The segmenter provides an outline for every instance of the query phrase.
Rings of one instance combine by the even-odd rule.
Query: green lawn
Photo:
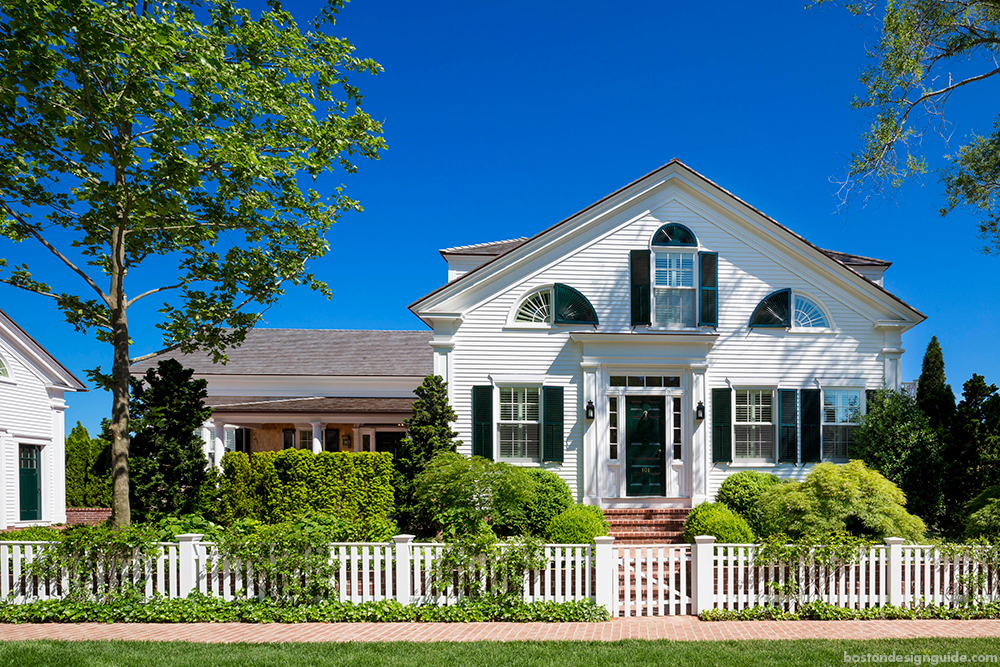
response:
[[[505,667],[509,665],[565,665],[569,667],[603,667],[653,665],[657,667],[680,666],[844,665],[844,654],[965,654],[971,662],[973,655],[991,654],[1000,657],[1000,638],[981,639],[923,639],[852,641],[809,640],[799,641],[680,642],[631,640],[612,643],[587,642],[441,643],[323,644],[248,645],[128,642],[70,642],[40,641],[0,643],[0,665],[7,667],[63,666],[168,667],[240,667],[252,665],[283,667],[334,665],[369,667],[375,665],[429,665],[445,667]],[[925,657],[920,664],[933,664]]]

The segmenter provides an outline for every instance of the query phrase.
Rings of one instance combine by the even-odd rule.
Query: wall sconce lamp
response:
[[[705,408],[704,403],[700,401],[696,407],[696,420],[705,420]]]
[[[587,420],[593,420],[595,417],[595,408],[594,404],[592,400],[588,400],[585,410],[585,415]]]

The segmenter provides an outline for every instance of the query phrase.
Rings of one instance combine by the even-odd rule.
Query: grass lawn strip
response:
[[[908,654],[918,655],[921,664],[932,664],[930,656],[967,656],[965,664],[975,664],[973,656],[994,655],[1000,665],[1000,638],[951,639],[930,638],[858,641],[836,640],[679,642],[628,640],[616,642],[539,642],[415,643],[393,642],[369,644],[195,644],[191,643],[98,641],[80,642],[40,641],[0,643],[0,664],[13,667],[44,665],[63,667],[132,667],[229,667],[260,666],[291,667],[321,665],[369,667],[374,666],[496,667],[511,665],[536,665],[576,667],[610,667],[614,665],[670,667],[731,666],[777,666],[865,664],[919,664],[913,661],[902,662]],[[898,662],[845,663],[845,655],[895,655]]]

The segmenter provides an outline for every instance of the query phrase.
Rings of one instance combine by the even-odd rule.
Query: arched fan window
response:
[[[514,321],[521,323],[591,324],[596,326],[598,322],[595,310],[583,294],[571,287],[561,284],[556,284],[551,287],[539,290],[529,295],[522,301],[515,314]]]
[[[829,328],[829,323],[827,317],[823,309],[815,302],[799,294],[794,294],[794,303],[793,326],[804,328]]]
[[[785,289],[771,294],[764,298],[753,312],[750,323],[750,328],[786,328],[791,326],[791,290]]]
[[[785,289],[773,293],[764,298],[758,305],[751,318],[750,328],[826,328],[830,326],[828,317],[822,307],[812,300],[789,289]]]
[[[697,246],[697,240],[693,233],[685,226],[678,224],[668,224],[661,227],[656,233],[652,242],[652,246]]]
[[[0,357],[0,377],[6,378],[10,378],[10,372],[8,367],[2,357]]]

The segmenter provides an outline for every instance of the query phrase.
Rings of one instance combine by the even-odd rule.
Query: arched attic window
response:
[[[749,328],[829,328],[829,320],[823,308],[813,300],[805,296],[794,292],[790,288],[771,293],[760,302],[752,314]]]
[[[519,323],[591,324],[596,326],[598,322],[595,310],[583,294],[573,288],[563,284],[556,284],[550,287],[543,288],[530,294],[521,302],[516,311],[514,322]]]
[[[0,356],[0,377],[6,378],[10,378],[10,373],[8,368],[3,358]]]
[[[673,223],[662,226],[653,237],[652,246],[681,246],[696,247],[698,244],[693,232],[683,225]]]

